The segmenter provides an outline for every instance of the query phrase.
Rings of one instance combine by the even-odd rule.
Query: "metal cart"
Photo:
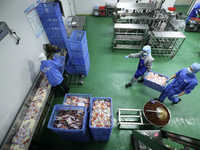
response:
[[[145,38],[148,32],[149,28],[147,24],[124,24],[116,23],[114,24],[113,41],[113,50],[112,50],[114,53],[114,49],[128,49],[141,50],[145,42],[146,38]]]
[[[157,56],[167,56],[173,58],[176,54],[180,48],[186,38],[186,37],[182,32],[172,31],[162,31],[164,32],[151,31],[150,34],[151,34],[148,45],[151,45],[152,52],[151,50],[152,55]]]
[[[83,80],[84,76],[85,75],[79,74],[65,74],[66,80],[65,78],[65,83],[68,84],[83,84],[82,78]]]

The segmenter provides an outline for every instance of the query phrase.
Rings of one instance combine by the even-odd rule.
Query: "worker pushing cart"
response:
[[[137,82],[142,83],[144,80],[145,72],[147,71],[149,72],[152,68],[152,64],[153,66],[154,59],[151,55],[151,47],[148,45],[147,45],[143,47],[143,51],[142,51],[138,53],[133,54],[133,53],[129,55],[125,56],[125,59],[129,57],[132,58],[140,58],[139,61],[138,68],[133,77],[130,81],[130,82],[125,85],[126,88],[130,86],[132,86],[133,83],[140,77],[142,78]]]

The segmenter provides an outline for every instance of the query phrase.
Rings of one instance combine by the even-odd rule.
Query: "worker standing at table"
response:
[[[47,60],[47,59],[44,53],[40,53],[38,56],[38,57],[41,62],[40,70],[44,73],[45,73],[47,77],[47,81],[48,80],[50,85],[53,87],[55,87],[56,90],[65,95],[65,94],[69,93],[69,89],[70,90],[68,86],[64,83],[64,79],[61,72],[60,72],[59,68],[62,67],[62,64],[61,64],[59,59],[55,57],[51,60]]]
[[[139,61],[138,68],[133,77],[130,81],[130,82],[125,85],[126,88],[130,86],[140,77],[142,78],[137,82],[141,83],[144,81],[144,77],[145,75],[144,74],[147,70],[148,72],[152,69],[153,61],[154,63],[154,59],[151,55],[151,47],[148,45],[147,45],[143,47],[143,51],[142,51],[139,53],[132,54],[125,56],[125,59],[129,57],[132,58],[140,58]]]
[[[179,103],[181,100],[179,97],[185,94],[187,94],[191,93],[192,90],[198,85],[198,81],[195,74],[199,71],[200,71],[200,64],[198,63],[193,63],[190,67],[181,69],[180,71],[176,72],[176,74],[174,75],[166,81],[167,83],[172,79],[174,79],[162,92],[159,98],[155,98],[154,100],[157,100],[163,103],[166,97],[175,104]]]

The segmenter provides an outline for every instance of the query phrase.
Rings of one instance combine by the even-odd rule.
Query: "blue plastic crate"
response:
[[[94,139],[94,140],[101,141],[108,141],[110,137],[113,126],[113,109],[112,98],[108,97],[93,97],[90,104],[90,111],[89,124],[90,130]],[[109,100],[111,103],[111,127],[91,127],[91,118],[92,110],[93,102],[97,100],[105,100],[105,99]]]
[[[90,66],[90,62],[86,69],[86,71],[76,70],[77,74],[81,74],[85,76],[87,76],[89,74]]]
[[[84,58],[78,58],[72,57],[73,59],[73,63],[76,65],[86,65],[89,58],[89,53],[87,52]]]
[[[61,66],[59,69],[62,74],[64,73],[65,63],[65,57],[63,56],[57,55],[55,54],[53,58],[55,58],[59,59],[61,64],[62,64],[62,68]]]
[[[85,136],[80,137],[78,136],[72,136],[58,135],[60,136],[68,141],[75,142],[79,142],[86,143],[90,141],[90,136],[91,138],[90,133],[90,131],[88,127],[87,127]]]
[[[91,102],[92,96],[93,95],[87,94],[83,94],[73,93],[70,93],[66,94],[64,99],[63,102],[63,106],[68,96],[69,97],[73,96],[82,97],[89,98]],[[88,106],[89,104],[88,109],[87,111],[89,112],[90,110],[90,103],[89,102]]]
[[[58,3],[43,3],[39,4],[37,7],[36,5],[36,9],[40,17],[53,17],[62,16],[59,5]]]
[[[87,71],[87,69],[90,64],[89,56],[86,61],[86,64],[75,64],[75,66],[76,70],[83,71]]]
[[[83,50],[85,46],[86,44],[87,46],[87,42],[86,31],[73,31],[69,39],[69,43],[71,51],[72,50]]]
[[[86,54],[86,53],[90,53],[88,52],[88,48],[87,43],[84,48],[82,49],[84,50],[72,50],[71,53],[73,58],[84,58]]]
[[[63,105],[55,105],[52,112],[50,119],[48,123],[47,128],[52,130],[55,133],[59,135],[66,136],[77,136],[82,137],[86,135],[86,131],[88,123],[87,124],[88,120],[88,113],[86,113],[84,114],[84,118],[82,126],[82,129],[65,129],[55,128],[54,125],[56,116],[57,117],[60,110],[81,110],[85,112],[87,112],[86,109],[87,108],[83,106],[79,106]]]
[[[147,79],[146,80],[146,76],[148,75],[148,73],[152,72],[158,74],[160,75],[158,76],[166,77],[168,79],[170,78],[166,76],[156,72],[152,71],[151,71],[149,72],[145,75],[145,76],[143,84],[144,85],[155,90],[159,92],[162,92],[166,86],[166,83],[165,86],[158,84]]]
[[[67,64],[65,68],[67,73],[77,74],[75,73],[77,73],[75,67],[71,62],[71,61],[70,57],[67,62]]]

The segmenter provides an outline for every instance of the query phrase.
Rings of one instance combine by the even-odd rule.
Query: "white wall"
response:
[[[44,30],[38,39],[36,36],[27,18],[23,12],[33,4],[36,6],[36,0],[23,0],[19,1],[13,0],[0,0],[0,20],[6,22],[9,27],[14,30],[21,39],[19,45],[16,45],[16,40],[12,38],[10,34],[6,35],[2,41],[0,41],[0,66],[1,70],[0,77],[0,121],[0,144],[1,144],[17,113],[20,107],[25,99],[27,95],[39,72],[40,63],[37,57],[37,54],[43,51],[43,44],[49,43],[49,41]],[[67,1],[63,1],[63,6],[66,18],[69,14],[69,7]]]
[[[100,0],[102,1],[98,0],[74,0],[75,2],[77,14],[93,14],[93,10],[94,6],[105,6],[106,4],[106,2],[117,2],[117,0]],[[175,0],[165,0],[164,5],[163,3],[163,8],[167,9],[169,7],[173,7],[175,2]],[[150,1],[148,0],[141,0],[142,3],[147,3]],[[135,2],[135,0],[132,0],[132,2]],[[124,3],[125,0],[123,0]]]

